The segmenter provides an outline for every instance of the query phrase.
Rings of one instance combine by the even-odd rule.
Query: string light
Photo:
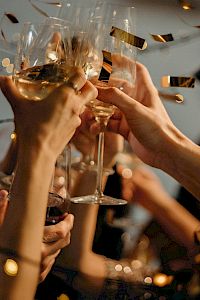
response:
[[[154,275],[153,279],[153,283],[158,286],[161,287],[163,287],[171,283],[173,279],[173,276],[167,276],[166,274],[160,273],[158,273]]]
[[[153,281],[151,277],[147,277],[144,279],[144,283],[147,284],[152,284]]]
[[[132,177],[132,170],[128,168],[124,168],[122,172],[122,177],[128,179]]]
[[[16,276],[18,272],[18,265],[16,261],[12,259],[7,259],[4,265],[4,272],[9,276]]]
[[[118,264],[115,266],[115,270],[118,272],[121,272],[123,268],[122,265]]]
[[[6,68],[7,67],[10,65],[10,59],[8,58],[3,58],[2,62],[2,66]]]
[[[189,2],[184,0],[180,0],[180,3],[182,7],[184,10],[188,10],[192,9],[192,6],[190,2],[189,4]]]
[[[56,299],[59,300],[69,300],[69,297],[67,295],[63,294],[62,294]]]
[[[16,139],[16,133],[14,131],[13,133],[11,133],[10,137],[13,141],[14,140]]]

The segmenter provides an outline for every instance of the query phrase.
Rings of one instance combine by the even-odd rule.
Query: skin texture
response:
[[[146,167],[142,166],[137,168],[133,170],[132,177],[128,179],[122,177],[122,197],[130,203],[138,203],[152,213],[153,215],[163,227],[166,232],[177,241],[183,245],[187,248],[190,255],[192,255],[198,251],[194,244],[194,232],[200,224],[198,220],[193,216],[185,209],[174,199],[166,192],[160,181],[156,175]]]
[[[200,154],[199,147],[190,140],[177,129],[172,122],[169,117],[158,95],[158,91],[154,86],[148,71],[142,64],[136,63],[136,80],[134,98],[127,95],[118,89],[109,87],[98,87],[98,99],[107,103],[113,104],[119,108],[115,113],[110,120],[107,129],[120,134],[126,138],[130,144],[133,150],[141,160],[150,165],[161,169],[173,177],[189,190],[193,194],[200,199],[200,182],[198,176],[200,169]],[[100,129],[94,123],[91,127],[91,131],[96,133]]]
[[[55,162],[57,157],[71,138],[81,121],[79,115],[87,102],[96,97],[97,92],[91,83],[87,82],[81,70],[76,68],[68,84],[65,84],[52,92],[49,96],[42,101],[28,101],[20,95],[11,79],[6,77],[0,78],[0,86],[2,91],[9,102],[14,112],[16,132],[18,139],[18,148],[17,167],[14,179],[10,193],[11,200],[3,223],[0,229],[0,245],[4,248],[9,248],[17,252],[21,258],[17,260],[19,270],[16,276],[12,277],[8,276],[1,269],[0,280],[0,285],[5,287],[0,292],[0,299],[33,299],[38,281],[39,271],[41,263],[41,246],[43,237],[45,216],[47,203],[48,193]],[[68,226],[66,234],[61,234],[61,241],[59,239],[59,233],[53,237],[59,241],[54,240],[54,249],[48,253],[51,258],[43,267],[44,271],[43,278],[48,270],[47,265],[51,266],[60,248],[69,242],[69,231],[72,225],[72,216],[68,215],[60,226]],[[23,259],[25,257],[30,259],[35,263],[29,263]],[[4,261],[5,255],[0,255],[1,264]],[[72,86],[75,86],[80,93],[76,93]],[[44,256],[47,254],[47,250],[42,250]],[[62,230],[57,227],[56,231],[61,233]]]

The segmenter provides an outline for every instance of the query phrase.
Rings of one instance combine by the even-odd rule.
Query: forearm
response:
[[[192,193],[196,198],[200,199],[200,181],[199,177],[200,171],[200,150],[199,146],[194,143],[182,134],[177,130],[175,130],[175,134],[173,131],[173,139],[169,135],[166,141],[166,146],[163,154],[159,154],[159,163],[158,167],[173,177],[182,185]]]
[[[13,139],[10,145],[5,157],[4,158],[0,163],[0,170],[6,174],[11,175],[15,167],[17,159],[17,146],[16,139]]]
[[[98,205],[80,204],[75,204],[71,203],[71,212],[75,218],[74,226],[71,232],[71,242],[69,246],[63,249],[60,255],[57,260],[57,265],[70,270],[74,270],[78,272],[77,276],[73,279],[73,287],[80,291],[89,291],[94,294],[101,290],[107,273],[105,259],[103,256],[93,253],[92,250],[93,241],[96,227],[96,222],[98,210]]]
[[[11,198],[8,211],[3,225],[0,231],[0,244],[2,248],[6,248],[14,250],[21,258],[17,259],[19,271],[16,277],[10,278],[6,274],[1,274],[1,280],[5,287],[5,289],[0,293],[4,293],[2,297],[6,295],[6,299],[23,299],[25,294],[27,299],[33,299],[39,272],[41,253],[41,246],[48,194],[48,190],[53,170],[53,166],[50,157],[43,152],[33,148],[29,152],[25,147],[19,158],[19,162],[11,191],[10,198]],[[28,258],[35,263],[33,264],[22,259],[24,258]]]
[[[198,249],[195,248],[194,239],[194,232],[197,228],[200,222],[194,217],[183,207],[173,199],[170,198],[165,201],[161,201],[161,204],[156,208],[154,208],[154,215],[157,220],[168,234],[178,242],[185,246],[188,250],[188,255],[193,255]]]

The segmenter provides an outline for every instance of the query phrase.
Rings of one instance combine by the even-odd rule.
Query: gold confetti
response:
[[[184,102],[184,99],[183,95],[179,94],[172,94],[164,93],[160,91],[159,92],[159,96],[163,98],[165,100],[175,102],[180,103]]]
[[[46,4],[55,6],[60,7],[62,6],[61,2],[59,2],[51,1],[53,2],[49,1],[45,1],[37,0],[38,2]]]
[[[112,71],[112,56],[110,52],[104,50],[102,51],[103,55],[103,63],[101,71],[99,76],[99,80],[102,81],[109,81],[110,75]]]
[[[35,10],[36,10],[41,14],[46,17],[50,17],[49,16],[46,12],[41,9],[36,5],[33,3],[32,4],[32,0],[29,0],[29,2]]]
[[[163,76],[161,80],[161,83],[162,87],[181,87],[190,88],[194,88],[195,84],[195,78],[191,77],[172,76],[167,75],[169,76]]]
[[[18,265],[16,261],[12,259],[7,259],[4,265],[4,272],[9,276],[16,276],[18,272]]]
[[[171,33],[163,35],[157,34],[151,34],[152,38],[156,41],[164,43],[167,42],[173,41],[174,39]]]
[[[112,36],[120,40],[138,48],[141,50],[142,50],[146,49],[147,45],[147,43],[144,39],[134,35],[116,27],[112,26],[112,28],[110,34]]]
[[[4,14],[11,22],[17,24],[15,23],[19,23],[19,22],[15,15],[14,15],[10,13],[4,13]]]

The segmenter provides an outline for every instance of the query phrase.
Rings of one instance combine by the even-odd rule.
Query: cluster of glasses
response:
[[[87,79],[91,81],[94,85],[100,85],[119,88],[128,94],[135,82],[135,64],[136,48],[121,37],[125,34],[130,34],[135,35],[135,11],[134,7],[121,4],[116,4],[116,1],[88,1],[78,2],[64,0],[57,19],[49,16],[42,24],[25,23],[20,36],[14,67],[13,79],[19,91],[25,98],[37,101],[42,100],[56,88],[69,80],[73,67],[77,66],[83,69]],[[94,195],[83,196],[72,198],[69,200],[75,203],[91,203],[107,205],[118,205],[125,204],[126,201],[109,197],[103,194],[102,185],[103,172],[104,130],[99,134],[96,166],[90,152],[88,158],[84,163],[84,167],[80,164],[73,167],[80,170],[95,168],[97,175],[97,187]],[[94,115],[96,121],[102,125],[99,127],[105,129],[110,118],[115,110],[114,106],[95,99],[88,104]],[[64,199],[70,198],[66,185],[64,195],[58,195],[52,183],[49,196],[50,200],[50,207],[57,206],[58,203],[63,203]],[[64,157],[65,162],[69,165],[69,146],[66,146]],[[69,176],[66,181],[69,183]]]

